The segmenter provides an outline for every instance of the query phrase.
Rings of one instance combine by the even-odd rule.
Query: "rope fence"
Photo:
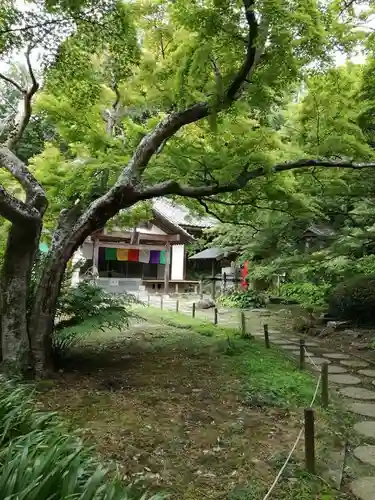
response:
[[[263,500],[269,500],[284,472],[304,433],[305,455],[305,466],[307,471],[312,474],[316,473],[315,452],[315,415],[313,407],[315,403],[320,387],[321,389],[321,404],[325,409],[329,403],[328,380],[328,362],[323,362],[321,366],[316,363],[307,351],[304,338],[297,342],[286,340],[287,344],[294,344],[299,347],[299,369],[304,370],[306,357],[312,366],[320,373],[316,385],[313,396],[310,402],[310,407],[304,409],[304,422],[285,461],[276,476],[272,484],[263,498]],[[239,326],[242,336],[252,338],[252,336],[247,332],[244,312],[241,312]],[[269,329],[267,324],[263,324],[265,348],[270,349],[272,342],[269,336]],[[217,308],[213,308],[213,325],[218,325],[219,314]],[[196,303],[192,303],[191,316],[195,319],[197,310]],[[177,299],[175,310],[179,312],[179,302]],[[161,296],[160,301],[160,306],[163,310],[163,300]],[[150,305],[150,299],[148,296],[148,305]]]
[[[315,415],[313,407],[320,389],[321,389],[321,403],[323,407],[327,407],[329,402],[328,383],[328,362],[325,362],[320,366],[316,363],[307,350],[304,339],[300,339],[299,343],[288,340],[288,344],[294,344],[299,347],[299,366],[300,370],[304,370],[306,358],[315,369],[320,372],[309,408],[305,408],[304,413],[304,422],[287,457],[267,492],[262,500],[269,500],[280,480],[303,435],[304,435],[305,453],[305,466],[307,471],[312,474],[316,472],[315,449]],[[241,312],[239,325],[242,336],[251,336],[247,333],[245,313]],[[270,349],[272,342],[269,336],[269,329],[267,324],[263,324],[265,348]],[[213,318],[213,324],[218,325],[218,311],[215,307]],[[193,302],[192,311],[192,317],[196,317],[196,304]]]

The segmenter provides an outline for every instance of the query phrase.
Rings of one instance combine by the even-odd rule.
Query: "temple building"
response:
[[[171,292],[184,293],[192,291],[198,292],[199,280],[197,275],[205,270],[200,268],[201,264],[187,260],[187,246],[200,236],[203,230],[213,226],[218,223],[213,217],[198,217],[194,215],[185,207],[164,198],[160,198],[153,201],[152,218],[148,221],[135,228],[116,228],[109,230],[105,228],[96,232],[89,237],[75,254],[73,258],[73,265],[83,261],[82,266],[74,271],[72,281],[73,285],[89,276],[95,275],[98,285],[109,291],[116,292],[136,292],[141,291],[169,293]]]

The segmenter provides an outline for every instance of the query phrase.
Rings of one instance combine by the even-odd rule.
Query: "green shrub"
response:
[[[0,430],[1,434],[0,451],[0,498],[24,500],[76,500],[161,500],[161,495],[150,497],[136,491],[134,487],[125,487],[117,477],[114,468],[103,468],[97,460],[91,456],[90,450],[83,445],[80,439],[69,432],[54,414],[35,411],[29,388],[25,387],[17,388],[13,384],[2,381],[0,387]]]
[[[331,293],[328,300],[329,310],[328,312],[329,316],[339,319],[352,321],[358,324],[375,324],[375,276],[359,276],[345,281],[334,288]]]
[[[228,307],[234,307],[244,309],[255,307],[262,307],[266,306],[268,302],[268,298],[266,294],[255,290],[248,290],[244,291],[238,290],[231,290],[219,296],[217,300],[218,304]]]
[[[326,304],[327,296],[331,287],[331,285],[325,283],[318,285],[308,282],[302,283],[285,283],[280,286],[280,294],[282,297],[296,300],[298,303],[306,307],[317,306],[322,306]]]
[[[81,282],[75,287],[67,286],[63,288],[58,300],[57,314],[62,318],[56,325],[53,341],[54,350],[57,357],[63,353],[67,348],[71,347],[82,339],[98,329],[111,328],[116,328],[120,330],[129,326],[130,319],[139,317],[130,309],[133,304],[138,302],[135,297],[129,294],[114,294],[107,292],[99,287],[93,282],[88,281]]]

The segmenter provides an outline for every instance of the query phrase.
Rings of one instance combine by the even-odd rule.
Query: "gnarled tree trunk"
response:
[[[30,280],[32,267],[38,246],[41,228],[41,222],[36,222],[23,225],[12,225],[9,233],[2,271],[1,282],[1,336],[2,360],[7,370],[28,373],[31,369],[32,361],[30,357],[30,343],[27,320],[28,316],[29,292]]]

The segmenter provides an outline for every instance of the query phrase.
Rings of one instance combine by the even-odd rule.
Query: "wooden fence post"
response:
[[[300,370],[303,370],[305,366],[305,341],[304,339],[300,339],[300,351],[299,366]]]
[[[311,407],[304,410],[304,419],[305,423],[304,427],[305,435],[305,461],[306,469],[310,474],[315,474],[315,432],[314,411]]]
[[[212,261],[212,300],[215,300],[216,298],[216,262],[214,258]]]
[[[264,324],[264,334],[265,344],[266,348],[270,348],[269,333],[268,329],[268,325],[266,324]]]
[[[162,311],[163,308],[163,296],[161,293],[160,300],[160,305]]]
[[[196,312],[196,305],[195,301],[192,305],[192,317],[195,318]]]
[[[241,311],[241,333],[242,337],[246,337],[246,320],[245,315],[243,311]]]
[[[214,325],[217,325],[218,323],[218,310],[216,307],[214,310]]]
[[[148,292],[148,299],[147,302],[149,308],[150,306],[150,295]]]
[[[322,407],[327,408],[329,404],[328,382],[328,363],[324,362],[321,367],[321,397]]]
[[[176,313],[180,312],[179,311],[179,301],[177,298],[176,303]]]

